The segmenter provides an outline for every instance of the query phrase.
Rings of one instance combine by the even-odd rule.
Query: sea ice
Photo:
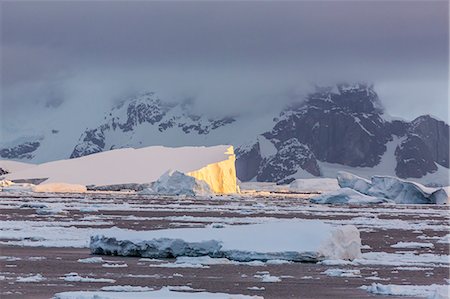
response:
[[[104,230],[102,235],[92,235],[90,244],[91,252],[95,254],[109,254],[127,256],[137,256],[153,258],[165,258],[183,256],[209,256],[215,258],[223,258],[243,262],[253,261],[282,260],[316,262],[323,259],[354,259],[360,257],[361,240],[357,228],[353,226],[341,226],[335,227],[316,220],[294,220],[275,220],[267,223],[244,225],[234,225],[221,228],[206,227],[202,228],[185,228],[148,231],[136,231],[121,229]]]
[[[370,293],[382,295],[404,296],[421,297],[425,297],[433,299],[440,299],[449,298],[449,286],[447,285],[395,285],[393,284],[385,285],[378,283],[374,283],[369,286],[360,287]]]

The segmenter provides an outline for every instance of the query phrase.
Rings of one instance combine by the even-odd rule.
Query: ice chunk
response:
[[[209,186],[206,182],[202,181],[178,171],[169,170],[160,177],[157,181],[152,184],[151,188],[144,189],[143,191],[139,192],[139,194],[151,194],[174,195],[201,196],[211,195],[212,194],[211,190]]]
[[[350,173],[342,171],[341,171],[337,173],[337,177],[338,185],[342,188],[350,188],[364,194],[368,194],[367,192],[372,185],[370,181],[366,179],[362,178]]]
[[[348,188],[342,188],[335,191],[322,194],[315,197],[311,198],[311,202],[315,203],[326,204],[370,204],[386,202],[387,200],[383,198],[379,198],[363,194],[355,190]]]
[[[337,177],[339,185],[343,188],[351,188],[363,194],[374,197],[392,200],[396,203],[405,204],[448,204],[449,200],[449,193],[447,188],[429,188],[417,183],[410,181],[406,181],[395,177],[387,176],[373,176],[370,181],[347,172],[339,172]]]
[[[447,202],[448,198],[447,194],[444,189],[440,189],[428,188],[417,183],[403,180],[394,177],[384,176],[373,176],[371,180],[373,186],[368,190],[367,194],[373,196],[381,196],[393,200],[397,203],[412,204],[431,204]]]
[[[322,272],[328,276],[335,277],[343,277],[347,278],[354,277],[361,277],[360,272],[360,270],[354,269],[339,269],[335,268],[337,269],[327,269],[326,271]]]
[[[399,242],[390,246],[393,248],[432,248],[435,246],[431,243],[427,243],[413,242]]]
[[[134,231],[122,229],[112,229],[102,235],[95,235],[91,236],[90,248],[92,253],[98,254],[147,257],[152,258],[165,258],[183,256],[209,256],[215,258],[223,258],[243,262],[253,261],[282,260],[315,262],[325,259],[354,259],[360,257],[361,240],[357,229],[353,226],[344,226],[334,227],[321,221],[313,220],[295,220],[278,220],[260,224],[240,225],[233,225],[218,229],[210,227],[198,228],[186,228],[145,231]]]
[[[33,275],[25,277],[17,277],[16,281],[19,282],[40,282],[46,279],[40,274],[35,274],[37,275]]]

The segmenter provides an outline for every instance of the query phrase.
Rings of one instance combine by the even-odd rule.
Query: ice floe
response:
[[[413,242],[399,242],[390,246],[393,248],[432,248],[435,246],[431,243],[427,243]]]
[[[138,256],[154,258],[162,258],[184,256],[208,256],[216,258],[226,258],[232,260],[244,262],[255,260],[264,261],[278,259],[283,260],[316,262],[325,258],[344,259],[354,259],[360,257],[361,240],[357,229],[353,226],[343,226],[333,227],[320,221],[310,220],[295,220],[280,220],[257,224],[228,226],[223,228],[187,228],[146,231],[136,231],[116,229],[107,231],[101,235],[92,235],[90,244],[91,252],[95,254],[110,254],[128,256]]]
[[[86,291],[64,292],[55,294],[54,299],[94,299],[98,298],[105,299],[262,299],[264,297],[235,294],[215,293],[200,291],[202,292],[193,292],[189,287],[190,293],[182,290],[174,290],[168,287],[163,287],[162,289],[154,291],[132,291],[128,292],[118,291],[115,292],[111,291]]]
[[[382,295],[402,296],[421,297],[425,297],[433,299],[440,299],[449,298],[449,285],[435,285],[437,284],[429,285],[399,285],[391,284],[385,285],[378,283],[374,283],[369,286],[360,287],[370,293]]]

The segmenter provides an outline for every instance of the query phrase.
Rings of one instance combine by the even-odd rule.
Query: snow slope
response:
[[[186,147],[172,148],[156,146],[137,149],[129,148],[113,150],[73,159],[56,161],[45,163],[6,175],[9,180],[17,179],[48,178],[44,183],[58,183],[62,182],[71,184],[92,185],[106,185],[130,183],[148,183],[156,180],[167,171],[171,169],[186,173],[198,179],[203,179],[211,186],[213,191],[224,193],[233,193],[237,191],[233,148],[225,145],[208,147]]]

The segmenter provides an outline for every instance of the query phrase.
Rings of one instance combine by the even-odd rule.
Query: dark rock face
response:
[[[283,141],[295,137],[302,143],[308,145],[318,159],[323,161],[351,166],[370,167],[377,165],[386,149],[385,145],[387,141],[391,139],[391,134],[385,130],[385,122],[380,116],[381,110],[378,98],[374,92],[369,86],[359,84],[352,87],[345,85],[338,85],[339,93],[335,93],[328,89],[322,89],[308,96],[305,102],[298,107],[291,108],[285,111],[281,121],[279,121],[271,131],[264,134],[265,138]]]
[[[428,115],[424,115],[417,118],[411,122],[410,128],[410,132],[417,135],[424,141],[425,145],[428,149],[434,161],[439,164],[445,167],[449,168],[449,155],[450,151],[449,146],[449,125],[442,121],[437,120]]]
[[[0,176],[10,173],[8,171],[0,167]]]
[[[187,134],[207,135],[212,131],[236,121],[231,117],[226,117],[219,119],[206,119],[202,115],[197,115],[191,112],[192,102],[188,101],[180,104],[166,103],[157,98],[154,93],[146,93],[137,97],[130,99],[115,107],[105,117],[106,122],[98,127],[93,129],[86,130],[81,136],[70,157],[74,158],[96,153],[115,148],[118,148],[129,145],[124,143],[111,144],[107,147],[108,139],[108,134],[112,132],[118,132],[124,135],[129,134],[133,134],[135,129],[141,125],[148,125],[155,126],[159,132],[163,133],[167,130],[172,129],[178,129]]]
[[[299,169],[303,169],[316,176],[320,176],[320,170],[314,155],[308,147],[300,142],[295,138],[291,138],[280,144],[277,153],[269,158],[264,159],[258,172],[257,177],[257,181],[272,182],[277,182],[284,179],[289,176],[295,174]]]
[[[318,88],[302,102],[287,108],[282,113],[271,131],[261,134],[274,144],[278,152],[271,157],[263,159],[258,148],[243,153],[237,148],[237,175],[243,181],[256,177],[257,181],[270,181],[281,182],[293,175],[298,169],[303,169],[316,176],[321,175],[317,161],[339,164],[354,167],[373,167],[379,164],[387,149],[386,144],[394,138],[404,138],[395,151],[395,157],[397,164],[395,168],[396,175],[402,178],[419,178],[438,169],[435,163],[449,168],[449,126],[445,123],[428,116],[421,116],[410,122],[398,120],[389,121],[383,118],[383,108],[377,95],[371,85],[359,83],[351,85],[347,84],[340,84],[335,87]],[[290,149],[292,140],[296,140],[295,150]]]
[[[40,146],[40,142],[38,141],[35,141],[31,142],[25,142],[21,144],[8,148],[1,148],[0,151],[0,156],[1,158],[10,159],[29,159],[33,158],[33,152],[37,150]]]
[[[255,177],[258,173],[259,168],[261,164],[262,160],[260,149],[260,146],[258,142],[256,142],[249,149],[237,148],[235,151],[236,156],[239,157],[236,161],[236,170],[238,178],[242,181],[248,181]]]
[[[397,175],[401,178],[419,178],[428,173],[431,173],[437,170],[437,166],[435,165],[433,157],[428,147],[422,138],[416,135],[408,135],[406,139],[396,148],[395,153],[397,164],[395,170]]]

